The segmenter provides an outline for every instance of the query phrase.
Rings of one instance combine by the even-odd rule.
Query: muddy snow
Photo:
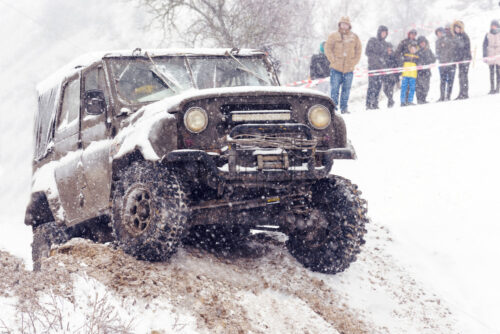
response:
[[[0,316],[1,323],[5,332],[21,330],[34,333],[48,329],[52,332],[64,332],[65,326],[88,331],[88,318],[94,327],[120,332],[165,333],[170,332],[193,333],[394,333],[398,332],[431,333],[457,333],[453,325],[456,321],[445,304],[436,296],[424,290],[396,261],[384,248],[393,241],[385,228],[372,223],[369,227],[368,241],[359,259],[346,272],[332,276],[314,273],[304,268],[290,256],[279,234],[254,234],[231,255],[187,247],[183,248],[167,263],[152,263],[135,260],[110,244],[96,244],[83,239],[74,239],[65,244],[52,249],[50,258],[44,261],[41,273],[34,273],[25,269],[22,261],[5,252],[1,253],[0,291],[7,313],[15,316]],[[383,313],[388,317],[387,322],[376,320],[370,313]],[[364,293],[351,294],[353,289]],[[113,321],[106,321],[106,315]]]

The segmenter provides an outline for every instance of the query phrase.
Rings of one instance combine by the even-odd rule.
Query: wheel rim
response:
[[[139,184],[131,187],[125,196],[123,210],[122,214],[124,226],[130,234],[137,236],[145,232],[149,226],[152,218],[153,212],[152,197],[150,192],[146,186],[141,184]]]

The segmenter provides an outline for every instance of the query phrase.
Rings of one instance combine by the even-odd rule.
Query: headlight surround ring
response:
[[[190,107],[184,115],[184,124],[187,130],[192,133],[201,133],[207,128],[208,124],[208,116],[207,112],[203,109],[199,107]]]
[[[311,125],[318,130],[322,130],[327,128],[331,123],[331,113],[325,105],[317,104],[308,109],[308,120]]]

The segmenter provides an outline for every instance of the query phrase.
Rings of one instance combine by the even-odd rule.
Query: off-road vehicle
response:
[[[279,230],[288,236],[286,244],[291,254],[306,267],[319,272],[334,273],[344,270],[355,258],[365,240],[366,203],[359,198],[358,188],[346,179],[330,174],[334,159],[355,159],[355,152],[347,140],[345,124],[329,97],[313,90],[281,87],[275,72],[263,52],[252,50],[223,49],[205,50],[137,50],[92,54],[78,59],[49,78],[38,86],[38,108],[34,130],[35,142],[31,199],[26,212],[25,223],[32,226],[34,235],[33,252],[34,269],[40,268],[42,258],[48,255],[51,245],[64,242],[74,237],[84,237],[100,242],[112,242],[140,260],[163,261],[169,258],[183,241],[219,244],[227,242],[239,243],[252,230]]]

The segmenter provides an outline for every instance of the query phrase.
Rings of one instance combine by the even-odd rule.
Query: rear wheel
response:
[[[135,162],[128,166],[120,173],[119,178],[115,183],[113,197],[113,213],[112,222],[114,235],[120,247],[127,253],[141,260],[158,261],[164,261],[174,254],[184,233],[187,219],[187,208],[184,193],[175,175],[164,167],[141,161]]]
[[[299,216],[295,217],[298,222],[295,229],[289,233],[289,239],[287,243],[287,247],[292,255],[306,267],[314,271],[331,274],[344,271],[350,264],[356,260],[356,256],[360,251],[360,247],[365,243],[364,236],[366,232],[365,224],[369,222],[367,215],[366,202],[359,197],[360,192],[349,180],[336,176],[329,179],[318,181],[313,188],[313,209],[307,217]]]

